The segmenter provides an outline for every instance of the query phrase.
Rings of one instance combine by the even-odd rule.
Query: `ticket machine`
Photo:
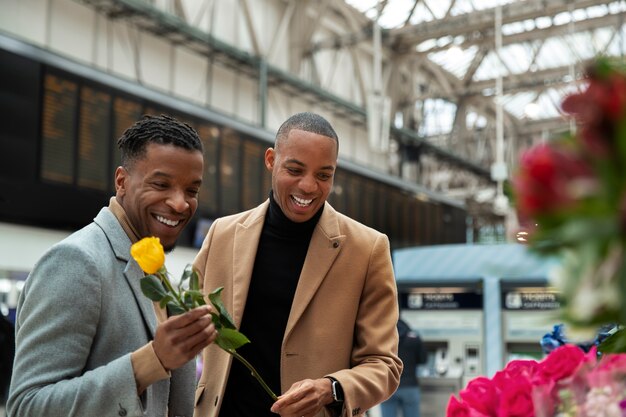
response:
[[[543,357],[540,342],[544,335],[551,332],[555,324],[559,324],[558,310],[560,306],[557,292],[552,288],[545,286],[538,286],[534,283],[507,282],[505,279],[502,283],[502,304],[504,356],[505,362],[516,359],[532,359],[539,360]]]
[[[552,298],[529,288],[545,288],[547,273],[554,262],[537,258],[522,244],[468,245],[462,244],[397,249],[393,254],[395,275],[398,288],[401,317],[420,333],[429,351],[429,362],[419,370],[423,397],[421,408],[423,417],[443,417],[451,394],[456,395],[469,381],[478,376],[491,377],[511,359],[541,355],[540,338],[552,329],[553,324],[547,310],[536,310],[539,305],[546,307]]]
[[[440,417],[445,409],[451,395],[456,395],[469,380],[483,373],[482,343],[483,331],[482,295],[477,287],[421,287],[399,286],[400,315],[421,337],[427,352],[427,362],[418,368],[418,373],[423,400],[420,407],[422,417]]]

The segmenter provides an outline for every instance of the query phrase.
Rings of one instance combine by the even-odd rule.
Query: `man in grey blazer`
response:
[[[147,116],[127,129],[118,142],[122,156],[122,165],[115,170],[116,194],[89,225],[55,245],[38,261],[27,280],[18,303],[16,326],[16,354],[7,408],[10,417],[191,416],[193,412],[193,395],[195,383],[195,356],[217,336],[210,316],[210,307],[204,306],[180,316],[170,317],[141,293],[140,279],[144,274],[130,255],[131,244],[146,236],[158,236],[166,250],[172,250],[178,237],[195,212],[203,170],[202,146],[197,134],[191,127],[167,116]]]

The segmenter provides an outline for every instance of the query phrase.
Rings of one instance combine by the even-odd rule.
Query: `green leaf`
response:
[[[211,312],[210,314],[212,318],[212,321],[217,331],[220,332],[223,327],[222,323],[221,323],[219,314],[215,313],[216,312]]]
[[[626,329],[622,328],[617,331],[613,334],[609,336],[598,346],[598,350],[602,353],[626,353]]]
[[[175,301],[172,301],[167,304],[168,313],[172,315],[178,315],[182,314],[186,312],[186,310]]]
[[[194,308],[198,306],[205,305],[206,303],[203,293],[199,291],[195,290],[190,290],[185,292],[185,295],[190,297],[192,301]]]
[[[227,351],[235,350],[244,345],[251,342],[248,338],[237,330],[228,328],[223,328],[218,332],[218,336],[214,342],[221,348]]]
[[[156,302],[160,302],[167,294],[159,278],[154,275],[148,275],[140,279],[140,286],[143,293],[145,295],[151,300]]]
[[[169,294],[168,294],[160,300],[159,304],[161,308],[165,308],[165,307],[169,302],[174,300],[174,298]]]
[[[193,300],[191,296],[187,291],[183,291],[181,294],[181,297],[183,301],[183,303],[187,308],[192,309],[194,308],[194,305]]]
[[[193,268],[191,264],[187,264],[187,265],[185,268],[181,277],[180,284],[182,285],[183,282],[187,280],[191,277],[193,272]]]
[[[191,269],[190,282],[189,286],[190,290],[194,291],[198,291],[200,289],[199,282],[199,278],[197,270],[191,265],[186,266]]]
[[[219,287],[212,291],[209,295],[209,299],[213,305],[219,312],[219,321],[224,328],[232,329],[236,329],[233,320],[229,314],[223,303],[221,299],[221,292],[223,289],[223,287]]]

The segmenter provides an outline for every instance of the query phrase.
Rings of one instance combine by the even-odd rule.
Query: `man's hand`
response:
[[[294,383],[284,395],[279,396],[277,401],[271,406],[271,411],[278,414],[282,417],[297,417],[312,416],[316,414],[325,406],[333,402],[332,395],[331,380],[327,378],[314,379],[316,380],[307,379]]]
[[[167,371],[179,368],[195,357],[202,349],[214,341],[217,336],[217,332],[210,316],[211,306],[201,306],[181,315],[170,317],[165,321],[158,325],[153,343],[154,350],[161,363]]]

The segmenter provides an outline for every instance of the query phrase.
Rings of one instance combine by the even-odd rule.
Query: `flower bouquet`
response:
[[[521,223],[528,228],[530,247],[538,253],[558,257],[561,262],[553,277],[553,284],[561,293],[562,319],[574,329],[585,329],[594,334],[601,325],[626,323],[626,260],[625,252],[626,236],[626,71],[624,67],[608,59],[599,59],[587,70],[587,85],[583,91],[567,96],[562,104],[562,110],[574,118],[578,131],[533,147],[522,155],[517,175],[512,180],[513,197]],[[626,333],[620,330],[606,340],[598,350],[604,352],[626,352]]]
[[[169,274],[164,264],[165,260],[164,250],[158,237],[147,237],[131,245],[131,255],[147,275],[141,279],[140,285],[143,293],[154,302],[158,302],[161,308],[167,308],[169,314],[177,315],[206,304],[205,297],[200,290],[198,274],[192,265],[186,265],[177,289],[172,285],[169,278]],[[235,350],[249,342],[248,338],[237,330],[232,319],[224,305],[221,299],[222,286],[209,293],[208,297],[215,310],[211,314],[213,323],[218,333],[215,344],[244,364],[274,401],[278,398],[250,363]],[[183,286],[188,283],[187,289]]]
[[[555,349],[540,362],[532,360],[516,360],[509,362],[505,368],[495,374],[493,378],[479,377],[470,381],[466,388],[460,391],[459,398],[451,396],[446,412],[446,417],[620,417],[626,416],[626,354],[607,354],[599,356],[594,346],[588,353],[574,345],[566,344]]]

